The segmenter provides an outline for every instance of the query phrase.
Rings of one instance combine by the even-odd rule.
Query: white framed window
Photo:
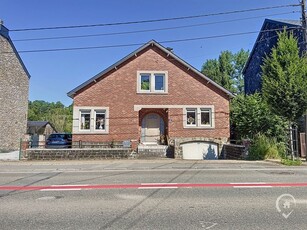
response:
[[[95,130],[105,130],[105,117],[106,111],[104,110],[95,110]]]
[[[89,110],[80,110],[80,130],[90,130],[90,125],[91,115],[91,111]]]
[[[199,106],[191,107],[193,106],[189,107],[185,107],[183,113],[184,128],[214,128],[215,124],[214,123],[214,107],[212,106]]]
[[[109,132],[109,108],[107,107],[90,107],[76,106],[74,107],[73,116],[73,133],[78,134],[108,134]]]
[[[168,93],[168,72],[166,71],[137,71],[137,93],[144,93],[155,94],[155,93],[159,94]]]
[[[196,126],[197,118],[197,109],[193,108],[187,108],[186,111],[186,125],[189,126]]]

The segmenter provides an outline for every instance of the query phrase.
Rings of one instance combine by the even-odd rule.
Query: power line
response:
[[[125,44],[113,45],[97,46],[83,47],[63,48],[50,49],[30,50],[25,50],[17,51],[20,53],[28,53],[49,52],[67,51],[80,50],[98,49],[113,48],[119,48],[123,47],[140,46],[145,44],[143,43],[134,43],[130,44]],[[277,28],[279,29],[274,29],[259,31],[255,31],[236,33],[220,35],[216,35],[203,37],[189,38],[173,40],[160,41],[159,43],[169,43],[186,42],[190,41],[203,40],[216,38],[220,38],[234,36],[246,35],[248,34],[261,33],[273,31],[279,31],[284,29],[282,28]],[[286,29],[296,29],[299,27],[289,27]]]
[[[141,33],[158,31],[171,30],[194,27],[210,25],[226,23],[238,21],[247,20],[264,17],[268,17],[280,15],[290,14],[299,12],[301,11],[293,11],[289,12],[286,12],[277,14],[261,15],[263,16],[248,17],[236,19],[229,20],[225,20],[214,22],[202,23],[189,25],[172,27],[157,28],[153,29],[139,30],[129,31],[117,32],[109,33],[89,34],[83,35],[63,36],[47,37],[33,38],[17,39],[13,40],[14,42],[27,41],[37,41],[50,40],[65,39],[84,38],[93,37],[104,36],[121,35],[130,34]]]
[[[214,13],[197,15],[178,17],[167,18],[155,19],[148,20],[132,21],[123,22],[105,23],[95,24],[81,25],[59,26],[49,27],[27,28],[17,29],[13,29],[9,31],[16,32],[32,31],[45,30],[67,29],[68,29],[95,27],[115,26],[124,25],[137,24],[158,22],[169,21],[180,20],[197,18],[215,16],[226,15],[240,13],[257,11],[273,9],[292,7],[300,6],[300,4],[290,4],[288,5],[284,5],[274,6],[268,7],[256,8],[241,10],[230,11]]]

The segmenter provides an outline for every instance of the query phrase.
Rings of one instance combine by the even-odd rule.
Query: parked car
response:
[[[50,134],[46,141],[46,148],[71,148],[72,144],[72,135],[68,133],[53,133],[55,134]]]

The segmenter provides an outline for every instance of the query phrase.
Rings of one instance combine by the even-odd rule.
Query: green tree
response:
[[[280,141],[284,141],[286,134],[286,129],[287,124],[282,118],[272,113],[269,107],[260,94],[256,93],[256,94],[246,96],[242,94],[235,97],[231,102],[230,110],[231,112],[230,120],[231,118],[231,123],[236,135],[236,139],[240,139],[247,138],[251,139],[255,137],[256,134],[261,133],[269,137],[273,137]]]
[[[272,50],[271,54],[264,59],[264,63],[262,67],[262,90],[264,98],[274,113],[285,118],[289,123],[290,128],[294,122],[303,115],[307,108],[307,60],[306,56],[300,57],[297,40],[292,33],[288,33],[285,31],[278,34],[278,41],[276,46]],[[290,132],[289,137],[291,141],[292,136]],[[291,150],[292,158],[294,153]],[[292,150],[292,145],[290,145],[291,149]]]
[[[249,55],[249,51],[245,51],[242,49],[235,54],[229,51],[224,51],[219,55],[218,59],[210,59],[205,62],[202,67],[201,72],[225,88],[234,93],[237,94],[243,93],[244,89],[244,84],[243,80],[242,71],[247,60]]]
[[[49,121],[55,127],[58,132],[71,132],[72,128],[72,105],[66,107],[60,102],[55,102],[57,103],[51,102],[51,103],[40,100],[37,100],[33,102],[29,101],[28,114],[28,120],[33,121]]]

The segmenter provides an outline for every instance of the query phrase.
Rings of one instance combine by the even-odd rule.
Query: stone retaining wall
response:
[[[111,148],[97,149],[91,148],[89,149],[27,149],[25,153],[25,157],[29,160],[65,160],[86,159],[126,159],[133,156],[133,151],[129,148]]]

